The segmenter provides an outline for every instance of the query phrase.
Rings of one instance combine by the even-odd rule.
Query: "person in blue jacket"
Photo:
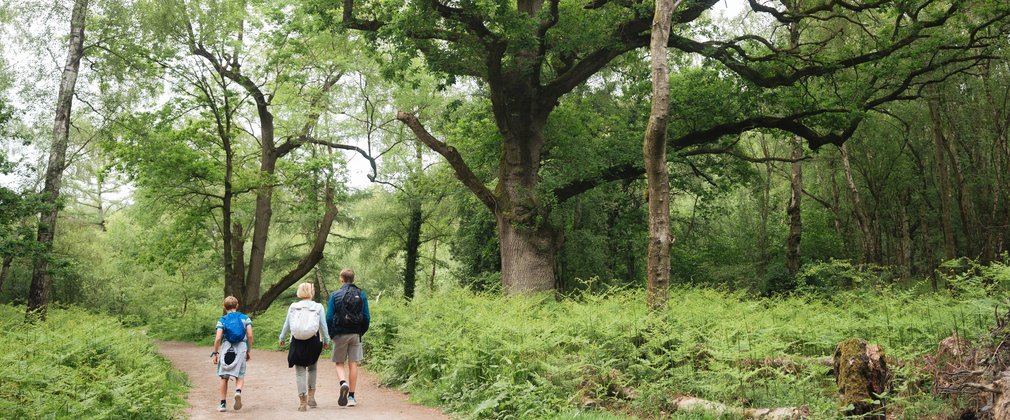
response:
[[[366,293],[354,284],[355,273],[350,269],[345,269],[340,272],[341,288],[331,294],[328,301],[326,318],[328,330],[332,339],[332,354],[331,359],[335,364],[340,384],[340,391],[338,401],[339,407],[356,406],[355,387],[357,380],[358,367],[363,357],[362,344],[362,337],[369,327],[370,315]]]

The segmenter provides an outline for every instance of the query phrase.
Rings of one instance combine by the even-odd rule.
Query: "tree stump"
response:
[[[858,415],[870,418],[885,419],[885,414],[883,403],[878,396],[886,390],[889,374],[884,358],[884,351],[880,346],[868,344],[864,339],[849,339],[838,344],[834,356],[834,370],[836,377],[836,382],[840,395],[839,403],[846,415]]]

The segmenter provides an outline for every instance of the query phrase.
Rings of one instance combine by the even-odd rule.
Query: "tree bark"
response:
[[[650,47],[652,78],[652,100],[650,115],[646,129],[643,150],[647,180],[649,225],[648,234],[647,300],[650,308],[662,309],[667,304],[670,275],[672,237],[670,229],[670,200],[669,177],[666,158],[666,133],[669,114],[669,67],[667,46],[671,28],[672,14],[680,0],[656,0],[652,26]]]
[[[802,232],[801,209],[801,202],[803,186],[802,179],[802,164],[800,160],[804,154],[802,139],[796,136],[793,141],[791,172],[790,184],[791,186],[791,195],[787,211],[789,218],[789,232],[787,240],[786,265],[789,273],[795,275],[799,270],[801,266],[801,256],[800,247]]]
[[[70,39],[67,59],[62,75],[56,107],[56,113],[53,131],[53,141],[50,151],[42,198],[46,206],[41,215],[37,239],[45,250],[35,258],[26,316],[29,321],[36,319],[45,320],[50,297],[51,283],[48,263],[51,256],[59,208],[58,202],[68,142],[73,96],[76,84],[81,60],[84,54],[84,46],[85,28],[88,0],[75,0],[71,18]]]
[[[871,263],[875,264],[880,262],[879,244],[871,224],[872,222],[867,215],[862,203],[861,197],[858,189],[855,183],[851,168],[847,144],[843,144],[840,148],[842,161],[847,184],[850,192],[853,204],[853,210],[856,216],[856,221],[861,233],[862,255],[862,261],[865,263]]]
[[[946,163],[945,153],[946,147],[940,119],[939,106],[939,100],[934,96],[927,100],[932,122],[932,131],[935,149],[937,178],[939,182],[941,211],[940,217],[944,241],[944,255],[946,260],[956,259],[956,245],[951,218],[952,209],[950,180]]]
[[[404,271],[404,295],[405,299],[410,300],[414,297],[416,285],[418,259],[419,257],[420,237],[423,219],[421,206],[419,202],[413,201],[410,206],[410,217],[407,234]]]

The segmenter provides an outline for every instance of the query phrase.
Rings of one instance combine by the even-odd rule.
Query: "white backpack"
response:
[[[303,340],[310,339],[318,333],[321,316],[319,306],[303,306],[299,305],[293,307],[294,312],[290,322],[292,336],[296,339]]]

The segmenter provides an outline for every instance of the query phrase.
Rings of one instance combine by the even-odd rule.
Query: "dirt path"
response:
[[[316,399],[319,406],[304,413],[297,411],[298,401],[294,370],[287,367],[286,352],[253,349],[247,371],[246,383],[243,388],[243,409],[236,411],[232,409],[234,382],[229,384],[228,412],[217,413],[219,380],[214,375],[214,368],[209,359],[210,348],[182,342],[157,342],[160,350],[176,368],[186,373],[192,385],[190,392],[186,398],[190,405],[185,414],[192,420],[236,418],[251,419],[336,419],[343,418],[366,419],[448,419],[439,410],[410,403],[405,395],[395,390],[378,387],[376,377],[362,369],[359,373],[356,395],[359,404],[354,407],[341,407],[337,405],[338,388],[334,365],[327,360],[328,352],[324,351],[319,363]]]

